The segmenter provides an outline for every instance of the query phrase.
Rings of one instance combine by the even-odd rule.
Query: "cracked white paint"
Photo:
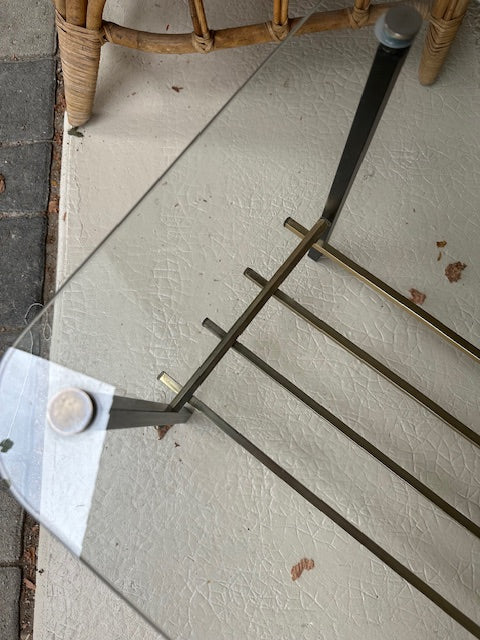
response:
[[[375,47],[371,30],[313,35],[287,44],[281,57],[253,82],[162,181],[66,290],[55,310],[52,358],[112,384],[126,394],[161,400],[169,397],[156,378],[163,368],[183,383],[217,341],[200,326],[206,315],[227,329],[257,290],[241,274],[248,265],[268,277],[297,241],[281,224],[289,214],[308,227],[321,210]],[[152,429],[108,434],[84,548],[84,558],[173,639],[302,638],[306,640],[370,638],[468,639],[469,635],[202,418],[198,415],[186,425],[174,427],[160,443]],[[474,46],[473,16],[467,19],[441,80],[433,88],[420,88],[415,75],[422,43],[415,43],[332,239],[333,244],[407,295],[410,286],[427,293],[424,307],[472,341],[479,342],[478,225],[478,53]],[[269,45],[202,57],[160,58],[104,46],[95,117],[81,139],[65,137],[60,222],[62,228],[60,282],[86,256],[268,53]],[[231,423],[469,615],[478,618],[478,572],[480,547],[475,539],[232,352],[197,394]],[[242,338],[246,344],[474,520],[480,522],[479,453],[412,401],[272,300]],[[477,397],[480,377],[475,364],[332,263],[303,262],[282,288],[473,427],[480,429]],[[35,640],[157,637],[90,574],[42,532]],[[173,9],[141,15],[134,5],[112,3],[112,19],[150,29],[158,21],[184,28]],[[458,259],[468,264],[459,283],[450,284],[442,273],[447,263]],[[289,569],[303,557],[313,558],[316,567],[292,583]],[[448,240],[440,263],[435,241]],[[250,3],[252,22],[263,18],[260,9]],[[217,2],[219,25],[226,7]]]

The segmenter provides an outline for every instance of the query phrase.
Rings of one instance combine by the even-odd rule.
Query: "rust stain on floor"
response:
[[[462,271],[468,266],[466,264],[458,261],[459,262],[451,263],[445,268],[445,275],[450,283],[460,281]]]
[[[410,295],[410,300],[416,304],[419,305],[423,304],[426,298],[426,294],[419,291],[413,288],[412,287],[409,291]]]
[[[314,568],[315,564],[313,559],[302,558],[298,563],[291,568],[291,575],[292,581],[297,580],[302,574],[304,570],[308,571]]]
[[[167,432],[171,429],[173,425],[166,425],[159,427],[155,427],[157,431],[158,439],[160,440],[164,438]]]

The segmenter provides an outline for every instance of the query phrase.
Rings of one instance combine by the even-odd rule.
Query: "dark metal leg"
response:
[[[326,215],[320,218],[303,238],[300,243],[270,279],[267,284],[232,326],[223,338],[189,379],[170,405],[170,410],[177,411],[185,405],[210,374],[288,276],[312,247],[325,233],[343,204],[359,165],[398,73],[411,43],[421,25],[421,16],[413,8],[400,6],[390,10],[386,15],[389,32],[388,46],[382,45],[378,49],[374,65],[367,83],[368,91],[363,92],[368,98],[367,104],[362,109],[360,126],[354,122],[348,142],[341,161],[341,170],[337,171],[338,180],[333,185],[331,194],[336,203],[326,206]],[[374,114],[368,111],[377,104]],[[362,129],[365,123],[369,124],[367,130]]]
[[[194,373],[171,403],[170,409],[177,410],[184,406],[232,346],[236,340],[246,329],[296,266],[320,237],[328,224],[327,220],[319,219],[315,225],[308,232],[300,243],[275,273],[262,290],[232,326],[228,332],[203,363]]]
[[[403,21],[398,21],[399,15],[391,17],[392,11],[387,14],[386,20],[390,20],[390,24],[385,24],[377,36],[392,46],[381,43],[378,48],[345,145],[322,215],[330,224],[321,239],[326,243],[331,234],[369,145],[406,57],[413,39],[421,24],[421,18],[417,13],[406,7],[398,7],[397,11],[404,12]],[[323,257],[321,253],[312,248],[309,252],[309,257],[316,261]],[[404,48],[397,48],[400,44]]]

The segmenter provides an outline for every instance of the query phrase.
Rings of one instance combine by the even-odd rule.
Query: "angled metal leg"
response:
[[[339,169],[337,173],[338,179],[332,188],[332,202],[327,204],[324,214],[311,228],[299,244],[278,269],[263,289],[231,327],[225,336],[193,374],[171,403],[169,409],[178,410],[184,406],[258,314],[272,296],[305,255],[310,252],[314,244],[324,236],[344,202],[384,106],[412,42],[421,25],[422,20],[420,14],[411,7],[400,6],[392,9],[386,14],[385,23],[381,28],[383,44],[379,46],[371,74],[371,80],[366,93],[369,97],[367,103],[361,112],[361,122],[354,122],[352,129],[353,142],[348,143]],[[376,109],[373,118],[370,112],[370,94],[375,94]],[[364,117],[368,119],[369,126],[364,130]]]
[[[331,234],[369,145],[415,36],[421,25],[422,20],[420,15],[410,7],[399,6],[387,13],[383,23],[375,31],[381,43],[378,48],[343,151],[322,215],[330,224],[322,238],[326,243]],[[317,262],[323,254],[312,248],[309,252],[308,256]]]
[[[272,296],[319,238],[328,224],[327,220],[319,219],[308,232],[297,246],[239,318],[235,322],[224,337],[195,372],[175,398],[170,405],[170,409],[179,410],[192,396],[230,349],[236,340],[247,328]]]

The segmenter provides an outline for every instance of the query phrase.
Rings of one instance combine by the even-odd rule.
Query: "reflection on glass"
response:
[[[287,40],[156,184],[77,273],[1,362],[0,465],[18,498],[71,549],[161,630],[172,638],[244,638],[348,636],[352,628],[385,637],[410,625],[424,638],[463,637],[464,631],[426,598],[406,589],[402,581],[198,413],[160,438],[152,427],[107,432],[107,418],[114,395],[168,403],[174,395],[158,380],[163,370],[184,384],[217,342],[201,325],[206,316],[227,330],[258,291],[242,274],[248,266],[268,279],[298,242],[282,223],[289,215],[308,228],[321,213],[377,43],[370,29],[358,33],[353,54],[350,34],[322,34]],[[474,213],[478,210],[478,92],[463,58],[444,83],[426,90],[416,80],[419,41],[403,71],[330,241],[332,245],[406,296],[411,288],[426,294],[423,308],[475,345],[479,345],[478,230]],[[478,617],[473,566],[478,563],[478,540],[234,352],[230,352],[196,395],[304,484],[420,576],[435,570],[435,589],[474,620]],[[241,339],[246,345],[475,522],[480,522],[478,452],[475,446],[340,347],[271,300]],[[478,432],[478,366],[417,321],[387,302],[333,262],[304,260],[285,283],[284,291]],[[46,423],[47,402],[64,385],[82,388],[98,397],[96,427],[70,439],[53,432]],[[444,276],[449,263],[467,264],[456,283]],[[315,566],[293,582],[290,571],[304,559]]]

